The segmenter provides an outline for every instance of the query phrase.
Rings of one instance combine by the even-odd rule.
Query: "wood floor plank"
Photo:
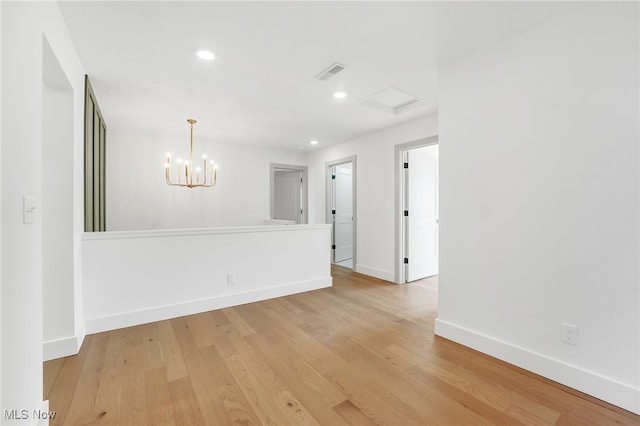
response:
[[[125,349],[125,356],[124,365],[122,369],[123,384],[121,390],[121,407],[119,413],[118,424],[122,425],[137,426],[143,426],[147,424],[146,409],[146,399],[145,395],[146,391],[144,376],[138,372],[146,370],[147,352],[144,341],[148,338],[143,338],[142,343],[128,346]]]
[[[95,407],[98,414],[93,424],[102,425],[117,425],[122,407],[121,393],[125,379],[122,373],[125,365],[125,361],[127,340],[127,333],[121,330],[109,332],[109,341],[107,345],[103,366],[103,370],[95,399]],[[133,341],[139,341],[136,337]]]
[[[500,399],[500,405],[502,409],[506,408],[526,420],[530,420],[539,423],[554,424],[561,413],[524,396],[521,389],[511,388],[498,380],[492,375],[488,376],[477,373],[462,366],[459,366],[450,373],[467,380],[475,386],[475,391],[484,394],[490,394]]]
[[[368,356],[350,363],[349,364],[350,372],[362,380],[367,380],[383,384],[393,394],[402,396],[403,398],[407,395],[421,395],[428,391],[430,388],[422,382],[411,375],[389,364],[387,360],[382,360],[374,356]]]
[[[142,345],[144,349],[145,360],[144,367],[146,370],[150,370],[166,366],[163,356],[162,346],[160,340],[149,339],[149,340],[144,342]]]
[[[390,425],[397,424],[404,424],[408,425],[415,424],[417,422],[401,410],[393,408],[389,402],[375,392],[371,391],[367,386],[368,382],[356,378],[348,368],[339,367],[329,372],[325,376],[333,383],[349,396],[349,400],[361,410],[368,417],[372,419],[377,423]]]
[[[188,325],[191,335],[198,348],[209,346],[214,343],[214,339],[219,333],[218,329],[222,326],[212,317],[211,312],[202,313],[193,315],[184,318]]]
[[[161,321],[157,323],[158,329],[158,337],[160,342],[161,356],[166,372],[168,381],[172,381],[187,376],[187,371],[179,345],[174,330],[170,321]]]
[[[104,366],[110,334],[103,333],[98,335],[89,336],[85,340],[87,351],[77,358],[86,358],[84,364],[70,364],[75,361],[77,357],[68,357],[51,392],[50,409],[61,414],[54,419],[55,424],[89,424],[104,415],[96,406],[96,400],[101,380],[105,370]],[[78,375],[74,383],[75,388],[69,405],[66,409],[57,403],[58,392],[53,392],[54,388],[64,393],[67,388],[65,381],[74,377],[77,372]],[[58,380],[64,380],[60,383],[58,388]],[[68,373],[64,370],[69,367]]]
[[[537,415],[515,404],[507,409],[507,414],[516,419],[522,423],[526,425],[533,426],[554,425],[557,421],[561,414],[556,413],[555,417],[549,418],[544,418]]]
[[[510,416],[500,409],[499,404],[493,395],[483,395],[467,385],[463,380],[456,380],[455,384],[450,383],[440,377],[425,371],[417,367],[410,367],[407,372],[418,379],[423,381],[440,394],[461,404],[461,405],[477,414],[483,418],[495,424],[523,425],[520,421]]]
[[[229,424],[237,425],[257,425],[262,424],[262,422],[235,382],[218,387],[217,392],[218,396],[229,418]]]
[[[564,386],[550,386],[546,379],[542,380],[529,377],[525,382],[525,386],[529,389],[536,391],[542,401],[562,413],[561,418],[568,419],[574,419],[578,422],[584,425],[603,425],[610,424],[636,426],[640,425],[640,417],[629,412],[611,407],[604,407],[598,403],[591,402],[588,397],[582,397],[566,390]]]
[[[291,393],[318,423],[322,424],[339,425],[344,423],[338,415],[331,409],[331,405],[344,401],[346,396],[330,384],[325,378],[312,368],[300,356],[286,357],[279,356],[276,351],[260,349],[271,346],[257,336],[253,336],[252,344],[258,354],[263,357],[270,367],[281,381],[284,388],[288,389],[287,393]],[[285,344],[281,341],[276,344],[280,347]]]
[[[400,286],[337,267],[332,269],[333,287],[87,336],[79,355],[45,363],[43,388],[56,415],[50,425],[185,425],[399,425],[598,425],[640,426],[639,416],[435,335],[433,328],[437,310],[437,279]]]
[[[198,403],[193,390],[191,382],[187,376],[170,382],[169,388],[173,410],[173,415],[176,424],[182,425],[203,426],[205,425]]]
[[[333,407],[333,410],[341,417],[350,425],[354,426],[358,426],[379,425],[376,422],[365,414],[349,400],[347,400]]]
[[[255,334],[255,330],[250,326],[246,322],[237,312],[235,308],[227,308],[220,310],[228,319],[233,325],[236,331],[239,335],[244,337],[248,335]]]
[[[224,382],[219,382],[217,378],[221,370],[219,366],[213,367],[206,365],[196,369],[190,369],[189,374],[195,397],[196,397],[202,418],[207,425],[223,425],[230,424],[232,416],[225,408],[225,400],[220,397],[219,390],[219,386],[224,386]]]
[[[485,417],[481,414],[471,409],[466,405],[466,401],[459,401],[435,389],[423,395],[425,399],[425,403],[431,407],[431,415],[440,417],[436,424],[445,425],[494,425],[498,426],[511,425],[511,422],[500,423]]]
[[[298,399],[289,392],[284,390],[277,395],[280,402],[285,407],[284,411],[289,420],[288,424],[303,425],[308,425],[321,426],[316,420],[298,400]]]
[[[277,425],[288,424],[287,416],[283,413],[279,402],[275,399],[273,394],[264,389],[262,385],[257,379],[239,355],[235,355],[224,360],[228,366],[245,397],[257,413],[264,424],[271,425]]]
[[[173,406],[171,400],[171,396],[168,383],[166,378],[167,376],[165,369],[163,367],[145,371],[144,375],[145,379],[145,395],[147,419],[148,426],[157,425],[161,426],[168,425],[174,425]]]
[[[191,322],[189,317],[181,317],[170,320],[171,325],[173,329],[176,347],[180,361],[185,365],[185,376],[188,376],[190,371],[197,371],[207,366],[208,362],[200,350],[199,344],[203,342],[199,342],[190,329],[193,324],[197,325],[200,320],[192,320]]]
[[[43,400],[48,400],[49,393],[54,383],[57,376],[62,368],[66,358],[58,358],[44,363],[43,368]]]
[[[64,358],[64,362],[49,392],[49,403],[51,411],[56,411],[56,415],[49,424],[53,425],[63,425],[69,418],[70,424],[74,421],[83,423],[92,418],[93,408],[92,398],[97,388],[101,373],[102,361],[104,357],[104,349],[109,336],[105,333],[100,335],[86,336],[85,341],[85,347],[89,350],[82,351],[78,355]]]

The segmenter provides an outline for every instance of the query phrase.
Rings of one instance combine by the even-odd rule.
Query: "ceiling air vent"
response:
[[[345,68],[345,66],[339,63],[334,63],[326,69],[314,77],[316,78],[323,81],[328,79],[341,71]]]

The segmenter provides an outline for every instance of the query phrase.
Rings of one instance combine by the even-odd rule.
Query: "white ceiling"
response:
[[[61,1],[60,6],[78,53],[92,84],[108,126],[138,127],[185,136],[187,129],[186,118],[197,118],[197,136],[227,142],[310,150],[309,140],[319,140],[318,148],[345,141],[360,135],[432,114],[437,111],[438,68],[510,35],[577,7],[576,3],[552,2],[254,2],[181,2],[151,1],[135,2]],[[427,102],[427,106],[396,115],[361,105],[360,101],[390,86]],[[319,81],[313,77],[335,62],[345,65],[345,70],[326,81]],[[214,51],[216,60],[205,63],[194,55],[200,47]],[[349,93],[345,99],[335,100],[331,94],[339,89]]]

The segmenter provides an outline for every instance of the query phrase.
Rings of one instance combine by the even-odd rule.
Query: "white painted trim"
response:
[[[86,328],[87,334],[91,334],[106,331],[163,320],[234,306],[270,299],[332,286],[332,277],[328,276],[310,280],[303,281],[220,296],[168,305],[152,307],[147,309],[95,318],[86,319]]]
[[[84,320],[84,318],[79,324],[76,330],[77,348],[78,353],[83,344],[84,340],[86,336],[86,324]]]
[[[196,236],[218,234],[227,234],[250,233],[264,232],[287,231],[294,231],[302,229],[325,229],[331,226],[327,224],[317,224],[315,225],[302,224],[298,225],[286,225],[278,226],[274,225],[262,226],[227,227],[215,228],[202,228],[184,229],[162,230],[124,231],[98,232],[90,232],[82,234],[82,240],[134,239],[143,238],[154,238],[184,236]]]
[[[440,319],[435,319],[435,334],[522,368],[625,409],[640,415],[640,389],[599,374],[526,349],[448,322]]]
[[[47,341],[43,343],[43,360],[46,361],[63,357],[74,355],[78,353],[84,339],[84,335],[78,335]]]
[[[33,416],[32,419],[32,424],[36,426],[49,426],[49,400],[44,400],[41,405],[40,410],[40,418],[36,417],[35,413],[29,413]],[[46,416],[42,415],[46,412]]]
[[[394,282],[394,273],[391,271],[386,271],[364,265],[356,264],[354,269],[356,272],[370,276],[387,281]]]

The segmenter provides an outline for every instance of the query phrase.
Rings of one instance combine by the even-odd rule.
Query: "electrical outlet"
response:
[[[572,345],[577,346],[579,341],[579,331],[577,326],[565,323],[562,323],[562,334],[561,341],[568,344]]]
[[[236,283],[236,278],[234,273],[227,273],[227,284],[230,285],[235,285]]]

